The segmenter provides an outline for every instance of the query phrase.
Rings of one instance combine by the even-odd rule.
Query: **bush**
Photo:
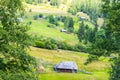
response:
[[[75,45],[75,51],[83,52],[87,52],[86,48],[87,49],[88,48],[84,45],[79,43],[80,44]]]
[[[68,44],[65,42],[59,42],[59,49],[69,50],[74,51],[74,46],[72,46]]]
[[[65,20],[64,24],[65,28],[66,30],[67,28],[67,31],[71,33],[72,32],[74,32],[74,22],[72,17],[67,17]]]
[[[50,40],[49,39],[45,41],[45,45],[47,49],[52,49],[52,44]]]
[[[52,49],[58,49],[58,46],[55,44],[51,44]]]
[[[66,16],[62,16],[61,18],[62,20],[60,21],[64,22],[65,22],[65,21],[67,17]]]
[[[48,24],[47,27],[53,28],[57,27],[53,24]]]
[[[29,12],[32,12],[32,9],[29,9]]]
[[[36,47],[44,48],[49,49],[58,49],[58,47],[56,41],[52,40],[54,39],[48,38],[40,38],[39,40],[35,42]]]
[[[57,19],[52,15],[50,15],[47,17],[49,21],[49,23],[56,25],[57,27],[58,25]]]
[[[87,52],[87,47],[85,45],[81,44],[80,43],[74,46],[66,43],[67,42],[59,41],[51,38],[47,38],[41,37],[35,42],[36,47],[50,49],[51,50],[60,49],[74,51],[78,51],[78,52],[82,51],[83,52]]]
[[[35,20],[37,20],[39,18],[38,15],[34,15],[33,18]]]
[[[45,41],[46,45],[46,48],[49,49],[57,49],[58,48],[57,45],[53,40],[54,39],[49,38]]]
[[[59,6],[59,0],[50,0],[50,5],[55,6]]]
[[[22,72],[24,71],[18,72],[13,72],[15,73],[8,72],[0,71],[0,80],[39,80],[39,76],[38,78],[39,75],[37,73],[27,72]]]
[[[32,25],[32,21],[30,21],[26,24],[31,25]]]
[[[45,42],[41,41],[36,41],[36,43],[35,43],[37,47],[41,48],[45,48]]]
[[[39,14],[39,18],[42,18],[43,16],[43,14]]]

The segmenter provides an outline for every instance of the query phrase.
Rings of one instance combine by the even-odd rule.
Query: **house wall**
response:
[[[72,70],[70,69],[58,69],[59,72],[65,72],[72,73]]]

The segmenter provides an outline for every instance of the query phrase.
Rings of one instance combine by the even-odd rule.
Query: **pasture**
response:
[[[61,50],[57,51],[59,50],[51,50],[43,49],[32,47],[31,48],[30,55],[34,56],[35,57],[39,60],[39,63],[43,65],[45,69],[45,73],[41,73],[40,76],[42,80],[108,80],[108,78],[109,76],[107,72],[108,72],[109,68],[109,63],[106,61],[109,59],[104,58],[103,57],[101,61],[95,61],[87,65],[84,65],[84,63],[86,60],[88,56],[88,54],[87,53],[77,52],[67,51]],[[58,73],[54,72],[53,67],[56,64],[62,61],[73,61],[77,63],[78,67],[79,68],[78,73],[74,74],[70,73]]]

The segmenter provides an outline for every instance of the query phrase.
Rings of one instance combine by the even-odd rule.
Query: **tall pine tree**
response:
[[[102,9],[102,12],[104,16],[105,22],[105,26],[104,28],[105,32],[105,36],[104,38],[99,36],[98,39],[97,37],[90,51],[91,55],[89,57],[88,61],[90,61],[90,63],[93,58],[96,59],[101,56],[111,55],[113,52],[116,53],[114,57],[110,60],[112,61],[111,65],[110,80],[120,80],[120,74],[119,76],[120,72],[120,1],[118,0],[103,0],[104,2]]]
[[[80,42],[85,38],[85,28],[84,30],[85,25],[84,27],[84,23],[83,20],[79,26],[79,29],[77,35]]]

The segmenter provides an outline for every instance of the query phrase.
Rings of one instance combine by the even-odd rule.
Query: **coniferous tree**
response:
[[[59,6],[59,0],[50,0],[50,4],[53,6]]]
[[[73,18],[69,17],[68,16],[65,20],[64,24],[65,26],[65,30],[66,28],[68,32],[74,32],[74,23]]]
[[[120,61],[120,17],[119,19],[120,13],[120,1],[118,0],[104,0],[104,3],[102,8],[102,12],[104,16],[105,22],[105,26],[104,28],[105,32],[105,36],[104,38],[99,36],[100,37],[96,38],[95,42],[92,46],[92,49],[90,51],[91,55],[89,57],[88,61],[96,57],[96,58],[101,56],[110,55],[112,54],[110,53],[114,53],[112,52],[116,53],[114,57],[110,60],[112,61],[111,65],[110,80],[120,80],[120,63],[119,65]]]
[[[79,29],[77,35],[80,42],[84,39],[85,35],[84,23],[83,20],[79,26]]]

